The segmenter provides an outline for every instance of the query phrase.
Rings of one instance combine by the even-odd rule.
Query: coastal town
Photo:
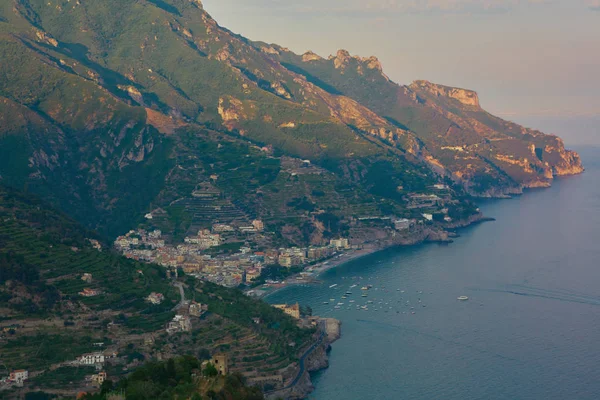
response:
[[[231,254],[213,256],[205,251],[223,245],[225,240],[223,232],[233,232],[233,227],[216,223],[211,230],[205,229],[201,230],[194,236],[185,237],[184,243],[177,245],[167,245],[160,230],[150,232],[140,229],[129,232],[115,241],[115,246],[126,257],[162,265],[176,274],[180,271],[188,275],[228,287],[237,287],[243,284],[251,285],[260,278],[265,267],[275,266],[290,272],[293,268],[313,265],[351,249],[348,239],[343,238],[331,239],[328,246],[313,246],[302,248],[297,247],[270,249],[263,251],[256,251],[244,245],[238,247],[237,251]],[[253,225],[254,232],[262,232],[262,221],[254,220]],[[313,275],[311,270],[301,271],[301,276],[309,277]],[[408,226],[409,220],[398,222]],[[267,284],[278,283],[270,280]]]
[[[250,294],[261,292],[253,289],[260,285],[264,290],[282,284],[286,278],[291,277],[296,281],[305,282],[314,281],[318,273],[350,253],[357,255],[365,254],[365,249],[373,248],[374,233],[379,243],[388,242],[392,243],[403,237],[408,241],[433,225],[453,224],[454,220],[450,210],[456,203],[449,185],[437,184],[430,187],[427,193],[410,193],[405,196],[406,216],[382,215],[347,216],[341,219],[350,227],[344,236],[323,238],[313,245],[280,247],[274,237],[282,233],[272,231],[278,229],[259,218],[251,219],[232,204],[219,201],[220,195],[213,185],[198,185],[190,198],[194,201],[184,206],[192,212],[197,223],[192,223],[183,239],[175,239],[172,232],[164,232],[159,221],[164,220],[167,212],[161,208],[145,214],[145,223],[137,229],[131,230],[114,241],[114,248],[128,258],[158,264],[168,269],[173,276],[184,274],[224,286],[246,288]]]

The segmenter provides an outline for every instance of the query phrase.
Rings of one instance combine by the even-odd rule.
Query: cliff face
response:
[[[394,83],[384,74],[381,65],[376,59],[353,56],[341,49],[336,55],[325,59],[314,57],[302,59],[289,52],[279,54],[279,58],[288,66],[292,65],[297,68],[296,72],[303,74],[324,89],[353,98],[407,133],[407,137],[414,137],[419,144],[413,153],[438,173],[450,177],[475,196],[490,197],[501,197],[521,192],[525,188],[550,186],[554,176],[581,173],[583,169],[578,154],[565,150],[563,142],[554,136],[541,133],[495,117],[482,109],[477,93],[470,90],[445,86],[421,80],[404,87]],[[386,140],[397,140],[392,137]]]
[[[476,92],[469,90],[449,87],[441,85],[433,84],[427,81],[416,81],[408,87],[412,89],[426,91],[440,98],[440,96],[455,99],[465,105],[479,108],[480,106],[478,96]]]

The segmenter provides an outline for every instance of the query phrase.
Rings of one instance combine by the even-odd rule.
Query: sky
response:
[[[395,82],[407,84],[419,78],[442,84],[477,90],[483,107],[494,114],[535,128],[544,129],[562,135],[575,144],[600,143],[600,0],[290,0],[203,0],[205,9],[223,26],[250,39],[279,44],[301,54],[309,50],[326,57],[342,48],[361,56],[377,56],[383,64],[384,72]],[[571,132],[567,121],[579,121],[577,132]],[[560,121],[554,129],[551,121]]]

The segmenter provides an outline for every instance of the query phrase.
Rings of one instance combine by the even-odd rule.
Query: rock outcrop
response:
[[[480,106],[478,95],[475,91],[468,90],[459,88],[455,88],[436,84],[423,80],[412,82],[411,87],[427,91],[436,96],[445,96],[457,100],[462,103],[462,104],[479,108]]]

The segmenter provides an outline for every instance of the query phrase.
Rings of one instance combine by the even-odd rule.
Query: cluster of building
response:
[[[244,246],[240,247],[238,252],[234,254],[212,256],[206,253],[207,249],[223,244],[223,235],[236,229],[229,225],[221,224],[214,224],[212,230],[204,229],[199,231],[197,235],[185,237],[184,243],[177,245],[167,245],[160,230],[155,230],[150,232],[143,230],[131,231],[115,240],[115,247],[123,253],[126,257],[156,263],[165,267],[176,270],[180,268],[187,274],[225,286],[236,287],[244,283],[251,283],[260,277],[264,266],[273,265],[289,268],[328,258],[336,252],[350,247],[348,239],[335,239],[331,241],[329,246],[298,248],[284,248],[253,252],[251,248]],[[261,220],[255,220],[247,229],[258,231],[265,229]],[[159,304],[163,299],[159,294],[153,293],[147,299],[150,303]]]
[[[167,324],[166,331],[169,334],[173,334],[179,332],[188,332],[192,330],[192,322],[191,317],[200,317],[208,311],[208,305],[199,303],[193,301],[188,303],[184,303],[185,307],[180,308],[177,315]]]

